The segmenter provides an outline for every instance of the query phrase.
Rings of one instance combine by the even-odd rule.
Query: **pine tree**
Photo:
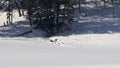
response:
[[[76,5],[76,0],[4,0],[5,3],[7,3],[7,13],[8,11],[7,18],[8,19],[7,23],[12,23],[12,17],[13,17],[12,15],[13,9],[18,9],[19,16],[25,15],[24,14],[23,10],[24,8],[27,12],[27,17],[25,18],[29,19],[31,27],[36,28],[34,29],[39,29],[47,32],[49,36],[50,35],[53,35],[57,33],[62,32],[67,29],[70,29],[72,24],[73,18],[74,9],[74,5]],[[16,6],[17,8],[14,7]]]
[[[45,31],[50,34],[59,33],[61,30],[61,28],[64,28],[69,26],[70,23],[71,25],[73,10],[74,12],[73,8],[74,10],[73,4],[74,6],[74,0],[43,0],[45,1],[36,0],[32,1],[34,0],[24,0],[24,4],[28,4],[24,7],[28,10],[28,19],[30,20],[31,24],[36,25],[35,28],[36,29],[40,29]],[[66,23],[66,19],[67,21],[69,23]],[[32,22],[33,20],[33,24]]]

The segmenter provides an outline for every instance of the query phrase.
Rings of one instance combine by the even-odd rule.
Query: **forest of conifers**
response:
[[[72,27],[72,23],[74,20],[74,15],[76,11],[80,13],[78,14],[81,15],[87,16],[87,11],[85,9],[86,7],[83,8],[83,4],[85,6],[87,3],[92,2],[95,4],[96,8],[97,11],[99,6],[98,4],[102,3],[104,8],[105,6],[106,8],[107,3],[108,4],[112,5],[112,13],[113,17],[115,17],[115,13],[114,9],[115,11],[114,5],[117,4],[115,3],[120,4],[120,0],[88,0],[90,1],[86,0],[1,0],[0,3],[0,11],[4,11],[7,12],[7,20],[5,24],[4,22],[4,25],[9,24],[11,24],[12,26],[13,20],[12,22],[13,18],[13,12],[14,14],[13,10],[18,10],[19,16],[25,16],[29,21],[30,25],[32,28],[33,29],[39,29],[45,31],[50,35],[50,34],[53,35],[57,33],[61,32],[65,30],[71,29]],[[27,14],[24,13],[27,11]],[[98,13],[99,15],[99,10]]]

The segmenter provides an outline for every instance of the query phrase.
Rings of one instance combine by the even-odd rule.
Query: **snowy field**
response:
[[[93,42],[91,43],[95,45],[83,45],[85,44],[84,40],[83,42],[79,42],[82,44],[77,44],[78,45],[82,45],[84,46],[75,48],[71,47],[63,47],[55,44],[51,44],[45,41],[41,40],[37,41],[29,40],[7,39],[1,39],[0,42],[0,68],[119,68],[120,66],[120,48],[119,43],[115,45],[114,44],[107,44],[112,41],[106,40],[108,43],[106,44],[101,41],[102,45],[96,42],[96,43]],[[72,42],[70,43],[76,43],[74,42],[70,41]],[[74,45],[75,47],[76,45],[76,44]],[[94,39],[93,41],[95,41]]]
[[[120,25],[119,12],[120,10],[116,10],[116,18],[112,18],[111,12],[111,8],[103,9],[99,9],[99,11],[104,11],[97,15],[96,16],[97,12],[95,9],[91,9],[95,6],[89,6],[88,4],[89,8],[85,10],[90,13],[88,13],[88,17],[81,17],[76,14],[77,20],[79,22],[74,22],[73,27],[71,31],[67,31],[63,33],[57,35],[53,37],[47,38],[43,38],[44,34],[44,33],[39,30],[33,30],[33,32],[24,36],[16,37],[14,37],[22,32],[24,32],[30,30],[30,27],[28,22],[27,24],[24,17],[17,17],[18,14],[16,12],[13,14],[17,14],[14,17],[14,23],[11,27],[11,25],[4,27],[0,27],[0,68],[120,68]],[[5,19],[5,13],[1,12],[0,13],[0,26],[3,26],[3,24],[6,20]],[[94,10],[91,12],[89,11]],[[116,9],[118,8],[117,6]]]

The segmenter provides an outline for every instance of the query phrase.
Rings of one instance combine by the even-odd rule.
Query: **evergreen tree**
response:
[[[62,29],[67,29],[69,28],[70,30],[70,27],[73,16],[72,16],[74,9],[73,4],[74,6],[74,0],[43,0],[45,1],[37,0],[24,0],[24,4],[28,4],[24,7],[28,10],[28,18],[30,21],[31,26],[34,25],[35,25],[35,29],[40,29],[46,31],[49,35],[52,34],[56,33],[56,32],[58,33],[62,31],[64,30]]]

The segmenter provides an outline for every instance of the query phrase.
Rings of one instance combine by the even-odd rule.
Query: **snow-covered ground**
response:
[[[33,32],[23,36],[18,37],[14,37],[22,32],[29,31],[30,27],[28,22],[27,24],[24,17],[17,17],[18,14],[15,11],[14,22],[15,22],[12,26],[0,27],[0,68],[119,68],[120,66],[120,25],[119,12],[120,10],[116,10],[116,18],[112,18],[112,14],[111,7],[103,9],[99,9],[99,10],[96,11],[94,6],[88,5],[89,7],[86,9],[88,13],[88,17],[80,17],[77,13],[76,15],[78,22],[74,22],[73,27],[71,31],[67,31],[63,33],[57,35],[53,37],[47,38],[43,38],[44,35],[42,31],[37,30],[33,30]],[[5,13],[1,12],[0,13],[0,25],[2,26],[5,21]],[[100,12],[99,15],[97,11],[101,11]],[[89,11],[93,10],[92,11],[92,12]]]
[[[33,40],[20,40],[13,38],[15,39],[8,39],[4,38],[6,39],[0,39],[0,68],[81,68],[79,67],[86,68],[119,68],[120,66],[120,47],[118,43],[118,45],[114,45],[110,44],[100,45],[100,44],[96,42],[92,42],[93,45],[83,45],[88,42],[87,41],[87,40],[80,43],[82,44],[77,44],[78,45],[82,45],[84,46],[75,48],[71,47],[63,47],[55,44],[51,44],[45,41],[41,40],[37,41]],[[71,43],[75,43],[74,47],[75,45],[76,47],[76,42],[70,41]],[[106,40],[106,43],[109,42],[107,43],[111,42]],[[95,41],[94,39],[93,41]]]

